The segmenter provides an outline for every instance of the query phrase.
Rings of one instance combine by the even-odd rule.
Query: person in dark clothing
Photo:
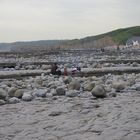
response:
[[[56,75],[61,75],[61,71],[59,70],[58,69],[57,63],[54,63],[52,66],[51,70],[51,74]]]

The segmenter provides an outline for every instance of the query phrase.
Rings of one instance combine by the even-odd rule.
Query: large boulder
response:
[[[97,97],[98,98],[102,98],[106,97],[106,92],[103,86],[101,85],[96,85],[92,90],[91,92],[93,96]]]
[[[69,89],[72,90],[80,90],[81,85],[79,81],[75,80],[71,82],[70,82],[68,86]]]
[[[115,81],[117,82],[113,82],[112,87],[113,88],[114,88],[116,92],[120,92],[120,91],[125,89],[126,85],[126,83],[122,81]]]
[[[61,96],[61,95],[65,95],[66,90],[65,89],[64,87],[60,86],[61,87],[57,87],[56,90],[56,95]]]
[[[14,97],[18,98],[22,98],[24,91],[23,89],[17,89],[14,94]]]
[[[78,96],[80,92],[76,90],[69,90],[66,92],[66,96],[69,97],[74,97]]]
[[[16,98],[17,97],[13,97],[9,99],[8,102],[10,104],[15,104],[20,102],[20,99]]]
[[[8,93],[9,97],[14,97],[15,91],[16,93],[17,88],[13,87],[12,87],[8,89]]]
[[[1,88],[0,89],[0,99],[6,100],[5,99],[7,95],[6,91]]]
[[[31,92],[24,92],[23,97],[22,95],[22,100],[25,101],[30,101],[34,98],[33,97]]]
[[[91,91],[95,86],[95,82],[90,82],[92,83],[88,83],[84,85],[84,90],[87,91]]]
[[[4,105],[6,102],[5,101],[0,99],[0,105]]]
[[[37,89],[33,94],[38,97],[44,97],[42,98],[46,97],[46,95],[47,91],[44,89]]]

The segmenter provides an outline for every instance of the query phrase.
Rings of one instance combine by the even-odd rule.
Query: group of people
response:
[[[54,63],[51,68],[51,74],[54,75],[60,75],[58,76],[62,75],[62,73],[58,66],[57,63]],[[76,73],[81,71],[81,68],[79,67],[73,67],[71,73],[71,75],[75,75]],[[64,67],[64,73],[63,74],[66,76],[68,76],[68,71],[66,67]]]

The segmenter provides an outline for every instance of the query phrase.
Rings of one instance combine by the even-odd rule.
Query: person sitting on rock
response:
[[[61,75],[61,70],[58,69],[57,63],[54,63],[52,66],[51,70],[51,74],[56,75]]]

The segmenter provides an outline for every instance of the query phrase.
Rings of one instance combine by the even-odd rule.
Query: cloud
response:
[[[0,37],[1,41],[6,41],[26,40],[49,39],[73,38],[80,38],[89,35],[94,35],[106,32],[117,28],[136,25],[140,24],[140,19],[137,17],[140,12],[140,7],[139,9],[140,1],[138,0],[80,0],[0,0],[0,30],[3,34]]]

